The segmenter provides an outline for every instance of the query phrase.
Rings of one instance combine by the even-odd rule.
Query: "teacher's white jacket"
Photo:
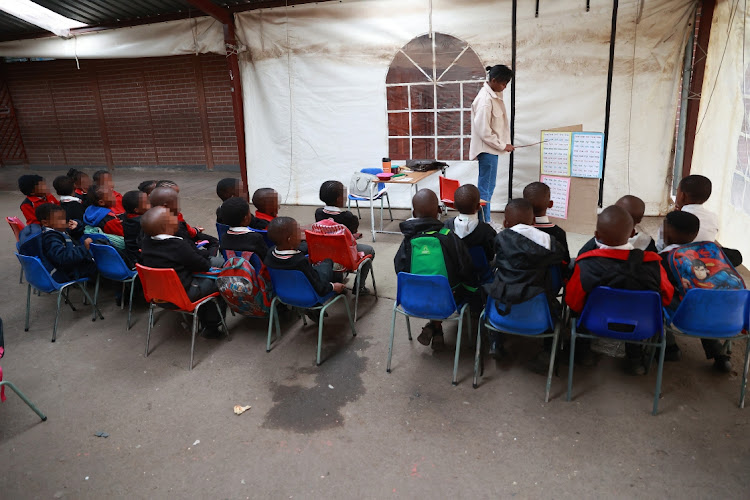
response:
[[[502,96],[492,90],[489,84],[485,82],[472,104],[471,113],[472,125],[469,157],[474,161],[481,152],[497,155],[503,154],[506,146],[511,143],[508,117]]]

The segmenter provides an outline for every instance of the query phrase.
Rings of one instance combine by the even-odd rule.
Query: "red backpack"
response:
[[[257,255],[252,252],[245,252],[227,251],[227,260],[216,277],[216,282],[219,292],[232,310],[241,315],[252,317],[267,317],[269,313],[271,302],[273,298],[273,292],[270,277],[266,268],[260,261]],[[252,265],[252,261],[257,261],[257,268]]]

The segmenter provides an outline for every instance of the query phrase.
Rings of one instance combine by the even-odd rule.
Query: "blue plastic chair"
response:
[[[472,261],[474,271],[478,277],[481,284],[492,282],[493,278],[492,269],[483,248],[480,246],[476,246],[468,248]]]
[[[98,271],[95,288],[94,302],[98,305],[98,296],[100,281],[101,277],[122,283],[121,309],[124,308],[126,284],[130,283],[130,298],[128,315],[127,320],[127,331],[131,326],[131,318],[134,288],[136,280],[138,276],[137,271],[130,269],[115,248],[113,246],[90,243],[90,250],[94,258]]]
[[[608,287],[595,287],[587,298],[585,306],[578,320],[571,318],[571,341],[567,395],[567,401],[571,400],[574,365],[575,345],[577,337],[590,338],[607,338],[660,349],[652,414],[656,415],[658,411],[658,403],[661,387],[666,343],[660,293],[653,291],[636,291],[616,289]]]
[[[728,341],[742,339],[746,341],[745,357],[741,387],[739,407],[744,408],[745,397],[750,349],[750,336],[746,333],[750,328],[750,290],[724,290],[690,289],[685,295],[676,311],[671,317],[671,326],[675,333],[688,337],[698,338],[717,339]]]
[[[410,317],[432,320],[449,321],[458,321],[458,327],[452,381],[452,385],[457,385],[457,374],[464,315],[468,315],[468,304],[463,304],[459,307],[456,303],[448,279],[443,275],[422,275],[400,272],[397,277],[397,297],[393,307],[387,366],[387,372],[391,373],[391,361],[393,348],[396,316],[397,312],[405,316],[406,320],[408,339],[412,340],[410,325]],[[467,321],[468,330],[471,331],[470,316]]]
[[[478,375],[480,370],[481,350],[481,334],[483,326],[492,331],[522,336],[540,338],[552,337],[553,341],[545,392],[545,402],[549,402],[549,397],[553,372],[561,325],[560,320],[554,321],[550,312],[545,293],[540,294],[525,302],[513,305],[509,313],[503,317],[497,309],[498,304],[491,296],[480,316],[477,334],[473,387],[478,388]]]
[[[386,199],[391,223],[394,219],[393,218],[389,197],[385,183],[378,183],[377,188],[377,192],[373,194],[372,198],[353,195],[349,194],[347,201],[347,209],[351,209],[351,202],[354,201],[358,214],[358,218],[361,219],[361,215],[360,211],[359,202],[368,202],[372,211],[372,205],[374,201],[380,200],[380,226],[381,232],[383,227],[383,199]],[[360,170],[360,172],[373,175],[376,175],[383,172],[382,168],[364,168]]]
[[[225,224],[220,223],[216,222],[217,235],[218,239],[220,244],[221,244],[223,237],[227,232],[229,230],[229,226]]]
[[[90,279],[84,278],[63,283],[56,282],[44,266],[38,257],[21,255],[17,253],[15,255],[23,268],[26,279],[28,283],[27,290],[27,297],[25,331],[29,331],[30,302],[31,292],[32,288],[40,292],[48,293],[57,292],[57,304],[55,320],[53,330],[52,342],[56,342],[56,333],[60,312],[60,308],[61,300],[64,298],[73,311],[77,311],[68,299],[68,292],[67,288],[73,285],[77,285],[83,293],[85,298],[92,304],[92,321],[96,321],[97,313],[101,319],[104,319],[96,304],[89,295],[84,285]]]
[[[316,363],[319,367],[321,360],[322,337],[324,317],[327,309],[338,300],[343,300],[349,321],[352,335],[356,337],[356,331],[352,315],[345,295],[332,292],[324,296],[319,296],[309,281],[301,271],[293,270],[268,269],[276,295],[272,301],[270,309],[266,352],[270,352],[272,335],[274,324],[277,331],[277,341],[281,336],[281,331],[277,308],[278,303],[305,310],[319,310],[317,352]],[[303,314],[303,325],[307,324]]]
[[[275,245],[275,244],[268,236],[267,230],[262,230],[249,227],[250,231],[260,233],[262,236],[269,250],[276,246]]]

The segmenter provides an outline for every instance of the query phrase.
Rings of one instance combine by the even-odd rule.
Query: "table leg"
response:
[[[374,213],[374,195],[372,187],[370,189],[370,204],[369,202],[370,207],[371,225],[372,241],[375,242],[376,240],[376,231]]]

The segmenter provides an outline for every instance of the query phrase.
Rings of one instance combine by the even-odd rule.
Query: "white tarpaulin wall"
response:
[[[745,2],[736,0],[719,0],[716,5],[712,22],[710,43],[708,49],[691,173],[704,175],[712,180],[713,192],[706,205],[712,210],[719,214],[720,225],[718,240],[723,246],[740,249],[746,261],[750,258],[750,239],[747,232],[750,227],[750,186],[747,180],[750,175],[747,171],[749,122],[742,123],[748,118],[746,108],[748,99],[743,99],[743,95],[750,96],[750,79],[745,76],[746,69],[750,66],[750,19],[745,11]],[[738,168],[738,149],[744,157],[743,167]]]
[[[425,1],[366,0],[324,3],[237,14],[239,36],[249,49],[241,57],[248,149],[248,176],[251,190],[265,185],[276,188],[286,203],[317,204],[319,183],[332,177],[347,184],[352,172],[366,166],[379,166],[380,158],[388,155],[388,131],[385,78],[395,53],[412,39],[431,31],[449,34],[469,43],[484,65],[511,63],[511,0],[458,2],[439,0]],[[666,210],[681,61],[695,2],[689,0],[619,1],[609,141],[604,190],[605,205],[630,192],[646,200],[648,214]],[[590,12],[585,12],[585,3],[577,0],[542,1],[539,18],[534,17],[534,2],[521,0],[517,11],[516,145],[539,141],[540,130],[581,123],[585,130],[603,131],[604,125],[612,2],[592,2]],[[539,149],[533,146],[516,153],[513,190],[516,197],[527,183],[538,179]],[[476,184],[477,162],[450,162],[448,176]],[[501,157],[494,206],[500,209],[507,199],[507,156]],[[391,200],[395,206],[410,207],[408,189],[391,189]],[[423,185],[438,191],[436,175]],[[510,111],[510,87],[503,96]]]

